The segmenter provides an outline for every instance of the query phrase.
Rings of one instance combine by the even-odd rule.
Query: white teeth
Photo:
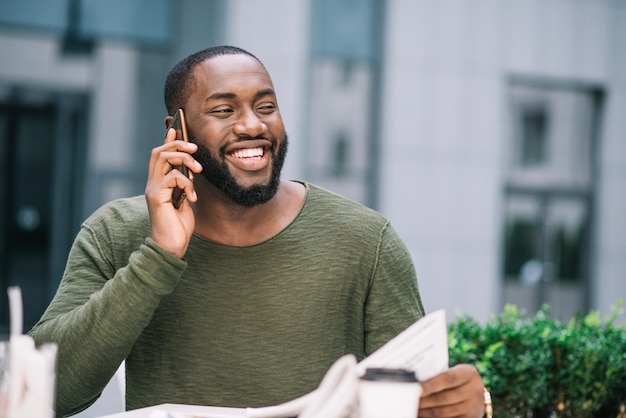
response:
[[[236,158],[259,158],[263,156],[263,149],[262,147],[259,147],[255,148],[251,148],[239,149],[232,152],[232,155]]]

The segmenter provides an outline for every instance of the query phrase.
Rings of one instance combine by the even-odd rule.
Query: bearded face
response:
[[[240,184],[235,176],[230,170],[225,159],[225,150],[220,150],[219,155],[214,156],[207,147],[190,138],[190,140],[198,145],[198,151],[192,155],[203,167],[202,175],[206,180],[237,205],[245,207],[253,207],[257,205],[265,203],[271,199],[277,192],[280,180],[280,176],[287,152],[288,144],[288,138],[286,133],[284,139],[276,144],[264,152],[270,152],[272,164],[270,179],[264,184],[257,184],[249,186],[244,186]]]

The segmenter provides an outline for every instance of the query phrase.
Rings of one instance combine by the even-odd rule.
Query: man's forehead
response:
[[[189,97],[203,103],[210,99],[218,98],[223,99],[227,97],[232,99],[238,97],[242,98],[247,97],[256,99],[261,96],[275,95],[271,78],[261,63],[253,57],[246,55],[221,55],[204,61],[196,66],[194,70],[194,78]]]
[[[210,58],[198,64],[194,70],[196,77],[202,77],[227,79],[241,77],[247,74],[251,75],[253,74],[259,77],[265,77],[270,80],[269,74],[260,62],[254,58],[244,54],[234,54],[232,55],[221,55]]]

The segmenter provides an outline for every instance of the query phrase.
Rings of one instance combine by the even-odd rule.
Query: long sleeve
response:
[[[54,342],[58,344],[57,381],[57,414],[61,416],[78,412],[93,403],[120,364],[127,356],[136,340],[150,320],[161,299],[173,290],[186,266],[184,262],[170,255],[139,231],[129,238],[129,230],[122,219],[114,222],[115,228],[101,228],[99,220],[103,218],[98,215],[85,223],[77,236],[69,255],[65,273],[56,295],[41,319],[29,333],[37,343]],[[128,254],[125,265],[120,259]]]
[[[409,253],[405,245],[394,229],[387,223],[381,234],[377,251],[376,263],[370,282],[369,294],[365,306],[364,328],[365,336],[365,347],[366,355],[370,354],[411,324],[415,320],[424,316],[424,310],[419,292],[415,270]]]

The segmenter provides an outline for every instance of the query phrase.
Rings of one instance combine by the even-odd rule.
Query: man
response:
[[[127,409],[168,402],[244,407],[280,404],[315,389],[329,367],[339,357],[350,352],[361,360],[424,314],[414,270],[408,251],[386,219],[369,209],[310,184],[279,179],[288,143],[271,78],[258,58],[236,47],[215,47],[193,54],[176,65],[166,79],[165,100],[169,116],[183,107],[191,142],[176,141],[173,129],[168,132],[164,144],[152,150],[145,196],[119,200],[103,206],[83,224],[69,255],[67,267],[56,296],[31,333],[38,343],[53,341],[59,343],[57,408],[60,415],[76,413],[94,401],[120,364],[126,358]],[[475,368],[463,364],[423,384],[420,416],[478,417],[483,414],[483,384]],[[171,202],[174,188],[183,189],[187,198],[177,210]],[[196,174],[193,181],[174,168],[182,164]]]

